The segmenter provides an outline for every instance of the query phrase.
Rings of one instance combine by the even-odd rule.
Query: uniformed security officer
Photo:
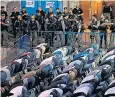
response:
[[[35,19],[36,17],[36,19],[39,23],[40,29],[41,31],[41,25],[42,27],[44,20],[43,22],[43,17],[40,12],[41,11],[37,11],[36,14]]]
[[[58,19],[62,14],[63,13],[61,13],[59,8],[56,9],[56,15]]]
[[[20,14],[22,15],[22,19],[26,21],[26,19],[27,21],[29,17],[27,12],[26,11],[25,7],[22,7],[22,10]]]
[[[68,43],[68,38],[69,32],[71,29],[71,23],[68,19],[68,15],[64,15],[64,23],[65,29],[64,27],[65,37],[65,45],[69,44]]]
[[[71,25],[73,25],[75,17],[75,16],[72,11],[72,8],[70,8],[69,13],[69,17],[68,17],[71,23]]]
[[[50,18],[50,15],[53,14],[53,11],[52,7],[50,7],[47,14],[46,13],[46,18]]]
[[[4,14],[5,14],[5,19],[6,19],[8,15],[7,14],[7,13],[4,8],[6,7],[2,6],[1,7],[1,15]]]
[[[93,14],[92,19],[89,23],[88,25],[88,29],[92,30],[91,31],[90,40],[91,38],[91,44],[94,44],[94,37],[96,41],[96,44],[98,44],[98,32],[97,34],[99,25],[100,24],[98,20],[97,21],[97,17],[98,16],[94,15]]]
[[[1,17],[1,22],[0,20],[1,28],[1,37],[2,35],[1,39],[2,37],[1,41],[1,45],[4,45],[5,42],[5,44],[8,43],[8,31],[7,33],[8,29],[9,23],[5,18],[5,14],[2,14]]]
[[[26,34],[24,32],[26,28],[24,24],[25,24],[24,20],[23,20],[21,15],[18,15],[18,20],[16,20],[14,24],[15,30],[15,38],[18,39],[23,35]]]
[[[111,32],[110,41],[110,47],[114,47],[113,46],[115,42],[115,20],[113,24],[110,28]]]
[[[14,34],[14,38],[16,35],[15,36],[15,31],[14,24],[17,19],[18,19],[18,15],[19,15],[21,14],[17,11],[17,7],[14,7],[13,10],[12,14],[11,12],[10,18],[12,21],[12,26]]]
[[[67,7],[64,7],[64,12],[61,14],[64,16],[69,16],[69,13]]]
[[[53,43],[53,41],[55,33],[54,31],[56,31],[56,25],[57,19],[55,18],[53,13],[51,13],[49,18],[48,21],[47,29],[48,31],[52,31],[54,32],[49,32],[47,33],[49,37],[47,38],[50,38],[50,45],[54,44]]]
[[[83,14],[83,11],[77,4],[76,8],[73,9],[73,14],[75,14],[75,16],[79,18],[79,19],[83,21],[83,16],[82,18]]]
[[[32,40],[32,46],[39,44],[37,42],[37,40],[38,36],[37,38],[37,33],[39,29],[39,24],[37,20],[35,20],[35,16],[33,15],[32,14],[31,19],[28,24],[28,30],[30,31],[29,34],[31,36]]]
[[[44,31],[45,30],[44,25],[45,21],[44,20],[45,16],[45,12],[44,12],[42,7],[40,6],[38,10],[36,10],[36,13],[39,13],[40,11],[40,15],[41,15],[43,20],[42,21],[41,30]]]
[[[106,18],[107,16],[109,20],[111,19],[110,15],[112,11],[112,10],[111,6],[106,3],[105,4],[103,8],[103,14]]]
[[[78,49],[81,50],[82,44],[81,45],[82,39],[82,35],[85,29],[82,21],[78,18],[77,19],[75,23],[74,21],[73,27],[73,31],[76,32],[77,32],[76,39],[78,43]]]
[[[103,15],[100,20],[100,24],[99,28],[100,34],[100,48],[102,48],[102,44],[103,38],[104,37],[105,48],[107,48],[107,27],[108,29],[107,25],[103,24],[105,23],[109,23],[107,22],[110,20],[106,19]]]

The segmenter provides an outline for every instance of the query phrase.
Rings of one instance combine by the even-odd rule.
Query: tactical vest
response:
[[[93,26],[93,25],[97,26],[97,21],[92,20],[92,30],[98,30],[98,28],[94,27]]]
[[[110,6],[104,6],[103,13],[110,13]]]
[[[37,30],[37,25],[36,20],[32,21],[31,19],[29,26],[31,31],[32,30]]]
[[[8,30],[8,27],[2,24],[1,25],[1,31]],[[2,20],[0,21],[4,23],[6,22],[6,19]]]

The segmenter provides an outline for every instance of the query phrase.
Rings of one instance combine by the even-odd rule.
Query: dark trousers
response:
[[[32,46],[37,46],[38,45],[38,41],[37,37],[38,39],[37,30],[31,30],[30,32],[30,36],[32,40]]]
[[[106,33],[107,35],[106,31],[101,31],[100,34],[100,47],[102,47],[102,42],[104,37],[104,39],[105,49],[107,46],[107,37]]]
[[[4,42],[5,44],[8,43],[8,33],[5,29],[4,31],[1,31],[1,45],[4,45]]]

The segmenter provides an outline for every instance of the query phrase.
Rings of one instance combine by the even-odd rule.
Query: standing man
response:
[[[106,1],[105,4],[103,8],[103,14],[106,18],[107,16],[109,20],[111,19],[111,15],[110,14],[112,13],[112,9],[110,5],[106,4],[108,3]]]
[[[4,14],[5,14],[5,20],[7,17],[8,16],[6,10],[5,12],[5,7],[3,6],[1,6],[1,15]]]
[[[14,25],[15,21],[18,19],[18,15],[19,15],[21,14],[17,11],[17,7],[15,7],[14,6],[13,11],[10,16],[10,18],[12,21],[12,25],[14,34],[14,38],[16,38]]]
[[[24,20],[23,20],[21,15],[18,15],[18,21],[17,19],[14,24],[15,32],[16,37],[15,35],[16,39],[18,39],[23,35],[24,31],[24,29],[27,29],[25,28],[24,27]]]
[[[107,25],[103,24],[106,23],[108,23],[110,21],[104,17],[106,16],[103,16],[102,18],[101,16],[99,29],[100,33],[100,48],[102,48],[102,42],[104,37],[105,49],[107,48],[107,27],[108,29]]]
[[[49,18],[52,13],[53,15],[53,11],[52,7],[50,7],[46,16],[46,18]]]
[[[73,9],[73,15],[74,13],[76,17],[78,17],[82,22],[83,20],[83,16],[82,18],[83,14],[83,11],[77,4],[76,8]]]
[[[59,8],[56,9],[56,15],[58,19],[62,14],[63,13],[61,13]]]
[[[40,12],[41,14],[41,16],[45,17],[45,13],[42,8],[41,5],[38,9],[37,11],[36,9],[36,12]]]
[[[45,12],[43,10],[41,6],[40,6],[38,10],[36,10],[36,14],[39,13],[41,17],[41,30],[44,31],[45,30],[44,25],[45,21],[44,20],[45,16]]]
[[[94,37],[96,41],[96,44],[98,44],[98,28],[100,24],[98,20],[97,21],[97,17],[98,16],[94,15],[92,16],[92,20],[89,22],[88,27],[91,31],[90,40],[91,38],[91,44],[94,44]]]
[[[22,10],[20,14],[22,15],[22,19],[26,21],[27,19],[28,21],[28,13],[26,11],[25,7],[22,7]]]
[[[8,25],[9,27],[8,23],[9,24],[5,17],[5,14],[2,14],[1,17],[1,22],[0,20],[1,28],[1,45],[4,45],[8,43],[8,35],[7,30],[8,32]]]
[[[35,16],[33,15],[32,14],[31,19],[29,22],[29,29],[30,33],[29,33],[32,39],[32,46],[36,46],[38,43],[37,42],[37,37],[38,39],[37,34],[37,33],[39,29],[39,24],[37,20],[35,20]]]
[[[43,20],[43,16],[41,14],[39,10],[37,13],[36,11],[36,16],[35,17],[38,22],[39,22],[40,30],[44,30],[40,28],[43,28],[41,26],[43,25],[43,21],[41,20]]]

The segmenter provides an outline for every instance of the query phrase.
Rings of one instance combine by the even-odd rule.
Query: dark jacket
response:
[[[11,17],[16,17],[13,19],[11,19],[13,23],[14,22],[17,20],[18,15],[20,15],[20,13],[18,12],[12,12],[10,16]]]

